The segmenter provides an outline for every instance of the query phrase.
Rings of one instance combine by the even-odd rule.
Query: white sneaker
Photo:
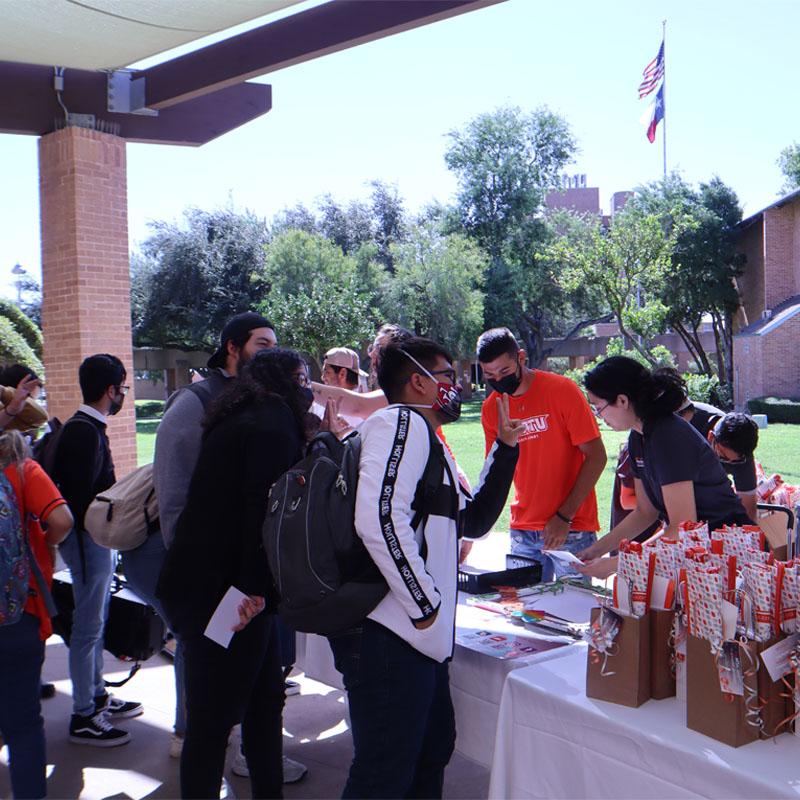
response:
[[[295,681],[291,680],[285,680],[285,694],[287,697],[301,694],[301,687],[299,683]]]
[[[307,772],[307,767],[303,764],[287,757],[283,755],[283,783],[286,784],[294,783],[302,779]],[[245,756],[240,748],[235,755],[232,765],[232,772],[236,775],[242,777],[248,777],[250,775]]]
[[[177,759],[181,758],[184,741],[184,736],[173,733],[170,738],[169,757]]]

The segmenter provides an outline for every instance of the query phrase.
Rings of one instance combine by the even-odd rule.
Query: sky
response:
[[[507,104],[530,110],[545,105],[568,120],[581,149],[566,173],[587,175],[588,185],[600,187],[601,205],[607,212],[611,193],[661,178],[663,124],[653,145],[648,142],[640,118],[654,95],[639,101],[637,89],[645,65],[656,55],[666,19],[666,98],[667,166],[695,184],[717,175],[736,190],[747,216],[778,199],[783,178],[775,162],[781,149],[800,138],[800,113],[792,57],[800,28],[800,4],[794,0],[703,0],[590,2],[584,1],[508,0],[503,3],[269,74],[257,80],[273,85],[273,109],[266,115],[200,148],[128,144],[129,243],[132,251],[148,236],[150,220],[179,221],[186,207],[248,209],[266,218],[299,202],[310,206],[324,192],[341,201],[367,197],[369,180],[379,179],[396,185],[411,212],[434,200],[450,202],[458,184],[443,162],[450,132],[461,128],[477,115]],[[18,262],[37,278],[40,273],[37,138],[0,134],[0,292],[13,296],[11,268]]]

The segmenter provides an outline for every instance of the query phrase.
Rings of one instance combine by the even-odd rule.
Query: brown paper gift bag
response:
[[[790,689],[780,680],[774,683],[760,658],[760,653],[777,643],[783,636],[776,636],[764,643],[753,643],[754,655],[759,660],[758,679],[758,696],[762,707],[761,716],[763,721],[762,738],[768,738],[790,731],[789,723],[781,725],[794,713],[794,704]]]
[[[675,611],[669,610],[651,609],[649,613],[650,617],[650,670],[651,698],[656,699],[665,699],[676,695],[675,655],[671,639]]]
[[[638,707],[650,698],[650,618],[648,614],[640,618],[622,617],[621,625],[612,650],[607,659],[590,645],[588,649],[586,695],[591,698],[602,700],[630,707]],[[601,608],[596,608],[591,610],[591,623],[594,624],[600,616]]]
[[[720,688],[718,667],[708,641],[689,635],[687,639],[687,727],[736,748],[759,739],[759,729],[748,723],[744,698],[737,695],[723,694]],[[756,679],[754,675],[745,675],[744,682],[751,690],[755,690]],[[750,664],[747,655],[740,650],[740,657],[742,665]]]

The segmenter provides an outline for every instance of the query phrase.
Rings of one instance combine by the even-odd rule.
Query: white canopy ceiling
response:
[[[122,67],[253,19],[299,4],[303,0],[0,0],[0,60],[93,70]]]

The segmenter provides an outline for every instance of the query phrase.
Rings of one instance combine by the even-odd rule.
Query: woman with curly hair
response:
[[[312,400],[306,364],[296,352],[275,348],[259,352],[210,408],[204,423],[203,443],[173,544],[168,552],[157,589],[172,627],[184,642],[187,692],[187,726],[181,761],[181,792],[185,798],[218,798],[228,736],[233,725],[242,723],[243,748],[250,773],[253,798],[281,797],[282,778],[282,717],[284,686],[274,613],[275,595],[260,537],[269,487],[284,472],[301,458],[304,441],[304,418]],[[223,596],[232,585],[247,595],[239,608],[239,624],[227,649],[203,635],[207,624]]]
[[[628,447],[635,484],[636,506],[613,530],[578,555],[584,559],[597,559],[579,570],[595,577],[606,577],[616,569],[616,558],[602,559],[597,558],[613,549],[624,539],[634,539],[657,520],[664,522],[664,535],[675,537],[680,523],[687,521],[705,521],[711,529],[727,524],[746,524],[750,521],[721,464],[708,442],[695,428],[676,413],[686,394],[684,381],[675,370],[666,368],[651,371],[635,360],[622,356],[614,356],[604,360],[587,374],[584,380],[590,404],[595,414],[616,431],[630,430]]]

